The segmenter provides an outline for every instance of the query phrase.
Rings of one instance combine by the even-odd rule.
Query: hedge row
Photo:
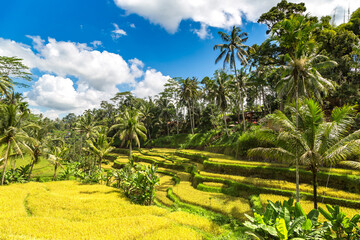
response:
[[[295,193],[294,191],[279,189],[263,187],[259,187],[252,185],[240,183],[235,181],[226,179],[204,176],[198,174],[194,174],[193,181],[194,186],[198,189],[203,191],[212,192],[220,192],[228,195],[235,196],[239,196],[244,193],[244,191],[248,194],[253,194],[257,195],[261,193],[264,193],[280,195],[288,197],[293,197]],[[338,198],[320,195],[318,195],[318,200],[324,198],[324,203],[349,207],[352,208],[360,208],[360,201]],[[226,184],[228,187],[219,188],[221,187],[208,186],[201,183],[204,182],[214,182]],[[301,197],[305,200],[309,200],[313,201],[313,194],[309,193],[301,192]]]
[[[182,171],[186,171],[188,166],[184,165],[168,163],[155,160],[155,159],[148,157],[134,154],[133,157],[134,161],[137,162],[144,162],[152,164],[155,164],[159,166],[160,167]]]
[[[110,154],[108,155],[107,155],[103,158],[106,160],[108,160],[112,162],[116,160],[117,158],[117,156],[115,155]]]
[[[116,161],[118,160],[114,160],[113,166],[112,167],[116,169],[120,169],[124,167],[127,163]]]
[[[174,158],[166,156],[166,155],[159,153],[148,152],[142,151],[140,148],[139,151],[142,155],[151,156],[160,157],[166,160],[170,161],[174,163],[175,162],[179,163],[183,163],[186,161],[180,161]],[[185,162],[189,162],[191,161],[187,161]]]
[[[157,170],[157,173],[160,173],[165,175],[172,176],[172,179],[175,183],[175,185],[180,183],[180,178],[176,175],[178,174],[169,171],[163,170]]]
[[[116,153],[120,154],[129,155],[129,149],[120,148],[116,148],[114,149],[110,152],[115,153]]]
[[[205,160],[209,160],[209,157],[206,156],[201,154],[195,153],[191,153],[180,151],[176,151],[174,154],[180,157],[187,158],[193,161],[203,164],[203,163]]]
[[[237,175],[253,177],[257,177],[267,179],[273,179],[290,181],[294,181],[295,171],[297,171],[293,168],[270,167],[268,166],[258,166],[238,164],[213,162],[207,160],[203,162],[204,167],[204,171],[225,174]],[[360,193],[360,176],[353,175],[349,175],[334,173],[330,173],[330,179],[328,183],[328,187],[334,188],[350,192],[356,193]],[[312,173],[303,169],[299,169],[300,179],[302,183],[312,184]],[[326,186],[329,173],[327,172],[318,172],[318,185]]]

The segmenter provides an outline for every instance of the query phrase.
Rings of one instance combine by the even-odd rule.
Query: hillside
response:
[[[15,184],[2,187],[0,194],[0,239],[7,239],[196,239],[211,238],[222,233],[222,229],[208,219],[180,211],[173,212],[154,206],[146,207],[133,204],[128,201],[119,190],[101,185],[86,185],[72,181],[59,182]]]

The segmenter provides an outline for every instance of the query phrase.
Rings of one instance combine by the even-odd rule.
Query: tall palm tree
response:
[[[129,159],[131,159],[132,155],[132,143],[134,140],[136,144],[139,148],[140,146],[140,141],[139,137],[145,140],[147,139],[146,135],[147,131],[144,125],[140,120],[142,116],[142,115],[139,111],[135,110],[129,110],[125,109],[125,111],[115,120],[120,123],[113,125],[110,129],[110,130],[114,129],[118,129],[117,133],[114,135],[118,135],[122,141],[122,145],[126,142],[128,143],[129,149]]]
[[[90,138],[96,136],[98,133],[99,127],[97,124],[97,123],[94,118],[94,115],[87,111],[80,117],[76,123],[75,128],[75,130],[81,133],[80,143],[80,147],[79,148],[80,154],[82,153],[83,145],[83,136],[85,136],[85,141],[89,140]]]
[[[213,50],[220,49],[221,54],[215,59],[215,64],[219,62],[220,60],[224,58],[223,66],[224,68],[226,64],[230,64],[230,69],[234,69],[236,79],[239,80],[238,78],[236,66],[236,59],[240,60],[241,65],[245,66],[249,63],[246,58],[248,54],[247,53],[248,46],[244,44],[248,38],[246,32],[241,32],[241,28],[233,26],[233,28],[229,36],[227,33],[219,31],[218,33],[221,38],[225,43],[221,44],[214,45]],[[238,85],[238,93],[241,99],[241,104],[240,109],[243,113],[243,118],[244,130],[246,130],[246,125],[244,116],[243,101],[243,93]]]
[[[48,153],[48,159],[50,162],[50,163],[54,165],[54,171],[53,180],[55,180],[57,176],[57,169],[59,166],[63,168],[63,166],[62,164],[64,160],[64,158],[68,150],[69,149],[65,146],[53,146],[49,152]]]
[[[321,76],[318,70],[322,68],[333,66],[337,63],[330,61],[327,57],[317,54],[315,48],[316,44],[311,34],[317,29],[318,25],[310,20],[309,20],[308,16],[296,15],[292,15],[289,19],[285,19],[274,26],[272,30],[272,35],[269,41],[274,41],[278,43],[280,47],[286,54],[283,55],[283,79],[279,81],[277,88],[281,96],[282,95],[286,95],[290,100],[295,96],[296,108],[298,110],[299,95],[302,94],[308,95],[312,92],[317,98],[321,97],[321,92],[326,93],[328,88],[333,88],[331,81],[327,80]],[[296,195],[296,200],[299,201],[299,189],[298,154],[296,154],[296,184],[297,188]],[[297,114],[295,119],[298,119]]]
[[[257,156],[268,157],[285,161],[292,161],[298,153],[300,157],[300,162],[307,166],[313,174],[313,186],[314,208],[317,208],[317,173],[322,165],[331,163],[335,164],[345,160],[352,154],[357,154],[360,150],[360,129],[354,132],[350,132],[356,113],[355,106],[346,105],[342,107],[333,109],[331,116],[330,121],[326,121],[324,114],[319,104],[311,99],[307,99],[300,107],[297,114],[297,109],[289,106],[290,116],[278,110],[272,114],[268,115],[266,119],[268,128],[278,135],[276,138],[267,138],[266,140],[271,142],[277,147],[267,148],[255,148],[248,151],[248,156]],[[296,121],[296,116],[298,116],[298,124]]]
[[[25,130],[29,128],[38,127],[34,124],[26,122],[26,120],[29,115],[29,111],[21,112],[18,105],[12,104],[4,104],[0,106],[0,117],[1,115],[0,128],[1,132],[0,139],[0,145],[5,144],[6,148],[3,159],[3,169],[2,174],[1,185],[3,185],[8,160],[13,151],[15,150],[15,153],[22,155],[22,149],[26,141],[27,142],[35,142],[35,140],[28,135]]]
[[[99,159],[98,164],[99,168],[101,168],[101,164],[104,157],[110,153],[110,152],[115,148],[111,146],[112,142],[112,140],[108,141],[107,132],[107,128],[103,127],[102,127],[99,134],[98,134],[96,138],[91,140],[87,140],[87,145],[88,143],[89,148]],[[93,164],[96,165],[96,163]]]
[[[165,87],[164,92],[168,92],[171,96],[170,95],[171,101],[172,101],[175,108],[176,127],[177,133],[178,135],[179,133],[179,108],[181,107],[179,95],[180,86],[179,79],[177,78],[172,78],[168,80],[168,82],[164,85]]]
[[[179,79],[180,87],[179,94],[180,98],[180,102],[181,101],[186,104],[189,116],[192,134],[194,134],[195,123],[194,116],[194,109],[195,101],[196,101],[199,94],[198,88],[198,84],[197,79],[193,77],[194,78]]]
[[[226,134],[229,135],[228,131],[227,126],[226,114],[225,113],[228,107],[229,95],[229,89],[228,89],[230,81],[229,82],[229,77],[225,72],[221,71],[222,72],[217,72],[214,85],[214,91],[215,101],[217,105],[222,113],[226,131]]]
[[[156,102],[159,108],[160,108],[160,112],[159,117],[162,118],[163,118],[163,121],[166,125],[167,133],[168,137],[170,133],[169,130],[169,119],[170,121],[173,115],[173,110],[175,109],[173,105],[166,96],[161,96]]]

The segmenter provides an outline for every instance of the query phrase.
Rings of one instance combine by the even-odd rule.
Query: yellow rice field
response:
[[[217,162],[230,163],[234,163],[248,165],[262,166],[283,167],[288,167],[288,165],[287,164],[275,163],[262,162],[252,161],[247,161],[235,159],[235,158],[224,154],[214,153],[205,151],[189,149],[185,149],[187,150],[180,150],[185,152],[201,154],[209,157],[209,160]],[[360,171],[358,170],[349,169],[335,168],[331,168],[331,172],[333,173],[344,174],[356,175],[360,175]],[[325,172],[329,172],[329,168],[321,167],[320,170]],[[302,168],[304,167],[299,166]]]
[[[222,178],[232,180],[243,183],[257,186],[273,188],[289,190],[294,191],[296,190],[296,184],[291,182],[281,180],[271,179],[265,179],[253,177],[248,177],[232,175],[212,173],[201,171],[200,174],[205,176]],[[332,188],[326,188],[318,185],[318,194],[323,195],[335,197],[341,196],[342,198],[354,200],[360,200],[360,194],[352,193]],[[313,186],[310,184],[300,184],[300,191],[304,192],[313,193]]]
[[[173,191],[182,201],[199,206],[221,213],[241,219],[244,219],[244,213],[250,213],[251,211],[249,203],[247,199],[238,197],[234,197],[219,193],[204,192],[193,188],[190,182],[181,181],[180,184],[173,187]]]
[[[208,219],[183,212],[173,212],[154,206],[145,207],[130,203],[119,190],[101,185],[85,185],[72,181],[41,183],[32,182],[24,184],[17,184],[1,187],[0,196],[0,239],[180,239],[204,239],[203,231],[209,234],[217,235],[221,233],[222,229]]]

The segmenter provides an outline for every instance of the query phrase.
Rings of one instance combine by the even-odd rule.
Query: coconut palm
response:
[[[199,91],[197,79],[193,77],[193,78],[180,79],[179,81],[180,85],[179,95],[180,99],[180,101],[186,104],[189,116],[192,134],[194,134],[195,123],[194,116],[194,108],[195,102],[197,99],[199,95]]]
[[[80,148],[80,154],[82,153],[83,145],[83,136],[85,136],[85,141],[89,140],[90,138],[95,136],[98,134],[99,126],[97,126],[97,123],[94,118],[93,114],[92,114],[88,111],[87,111],[80,117],[76,123],[75,128],[75,130],[81,133]],[[87,154],[87,158],[88,160],[88,156]]]
[[[249,63],[246,58],[248,54],[246,50],[250,47],[244,44],[248,38],[246,32],[241,32],[241,28],[233,26],[230,36],[226,33],[219,31],[218,33],[221,38],[225,43],[221,44],[214,45],[213,50],[220,49],[221,54],[215,59],[215,64],[224,58],[223,67],[225,68],[225,64],[230,64],[230,69],[234,69],[235,73],[235,78],[240,81],[238,78],[238,75],[236,65],[236,58],[240,60],[241,65],[245,66]],[[240,97],[241,98],[240,111],[242,111],[243,118],[244,130],[246,130],[243,103],[243,94],[240,88],[239,84],[237,89]]]
[[[277,147],[265,148],[255,148],[248,151],[248,156],[256,156],[272,158],[290,162],[299,154],[300,158],[300,162],[308,167],[312,173],[313,179],[314,208],[317,208],[317,174],[319,167],[330,163],[335,164],[343,161],[347,162],[346,159],[353,154],[359,153],[360,149],[360,130],[351,133],[350,130],[354,122],[354,118],[356,114],[355,106],[351,106],[347,105],[342,107],[333,109],[331,116],[330,121],[326,121],[324,114],[319,104],[311,99],[307,99],[300,106],[297,113],[296,107],[289,107],[290,117],[280,111],[274,112],[266,117],[267,125],[270,130],[278,135],[276,138],[266,138],[266,140],[271,142]],[[298,128],[296,121],[296,116],[298,116]]]
[[[48,159],[50,162],[50,163],[54,165],[54,171],[53,180],[56,180],[57,174],[57,170],[59,166],[63,168],[63,166],[62,164],[64,160],[64,158],[68,150],[69,149],[65,146],[52,146],[49,152],[48,153]]]
[[[228,107],[229,95],[229,86],[230,80],[229,82],[229,77],[225,72],[221,71],[216,73],[215,84],[214,82],[213,89],[216,103],[222,113],[226,131],[226,134],[229,135],[228,131],[227,126],[226,114],[225,114]]]
[[[9,96],[12,94],[14,85],[24,86],[28,86],[26,84],[19,82],[13,80],[16,79],[23,79],[29,81],[31,80],[30,75],[32,74],[28,71],[28,67],[26,66],[22,63],[22,59],[16,57],[12,57],[0,56],[0,99],[4,96]]]
[[[95,139],[89,140],[87,140],[87,143],[91,152],[99,158],[98,164],[99,166],[99,168],[101,168],[101,164],[104,157],[110,153],[110,152],[115,148],[111,146],[112,142],[112,140],[108,141],[107,133],[107,129],[106,127],[102,127],[100,130],[100,132]],[[94,165],[96,165],[95,162]]]
[[[119,115],[116,120],[119,124],[114,124],[110,129],[110,131],[114,129],[118,129],[117,133],[114,135],[118,135],[121,140],[123,145],[126,141],[128,143],[129,149],[129,159],[131,159],[132,155],[132,142],[135,141],[136,146],[140,147],[140,139],[141,137],[144,141],[145,140],[147,139],[146,135],[147,131],[144,125],[140,120],[142,116],[142,115],[139,111],[135,110],[129,110],[125,109],[125,111]]]
[[[297,15],[293,15],[288,19],[286,19],[278,23],[273,27],[270,41],[276,41],[286,54],[282,56],[283,58],[283,79],[278,82],[277,89],[281,97],[282,96],[286,96],[291,101],[295,96],[296,108],[298,110],[299,95],[304,96],[309,96],[313,95],[319,99],[321,98],[321,93],[327,94],[328,88],[334,88],[332,82],[322,77],[318,70],[336,65],[335,61],[330,61],[327,57],[317,54],[315,47],[316,45],[312,37],[312,33],[317,29],[318,25],[309,20],[308,16]],[[299,183],[298,160],[298,155],[296,155],[296,181],[297,189],[296,200],[299,201]]]
[[[33,128],[38,127],[34,124],[26,122],[26,120],[29,115],[29,111],[24,112],[20,111],[20,105],[10,104],[4,104],[0,106],[0,114],[1,118],[0,125],[1,132],[0,139],[0,145],[5,144],[6,147],[4,152],[3,163],[3,170],[2,174],[1,185],[3,185],[4,181],[5,173],[9,157],[14,153],[17,155],[22,155],[22,148],[26,142],[35,142],[35,140],[28,135],[25,130],[29,128]]]
[[[162,118],[166,125],[167,133],[168,137],[170,133],[169,128],[169,119],[170,121],[172,117],[174,112],[175,107],[173,105],[166,96],[162,96],[158,99],[157,99],[156,103],[160,110],[159,118]]]

